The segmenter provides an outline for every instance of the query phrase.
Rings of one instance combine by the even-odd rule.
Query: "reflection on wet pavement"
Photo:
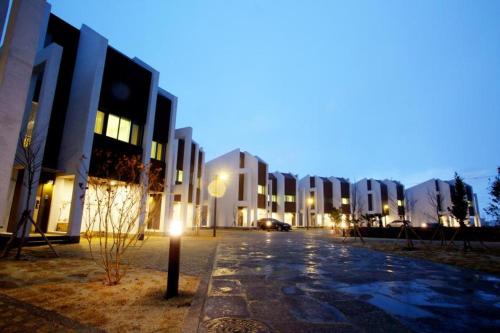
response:
[[[401,331],[405,327],[415,332],[500,331],[500,320],[499,277],[421,260],[406,258],[332,242],[321,233],[292,232],[288,233],[255,233],[223,240],[219,246],[212,276],[212,284],[209,299],[231,295],[233,288],[238,292],[236,298],[210,300],[216,304],[226,301],[235,301],[240,312],[257,320],[264,321],[277,330],[325,330],[336,329],[350,331]],[[205,313],[205,319],[210,319],[218,315],[216,309],[210,308]],[[264,310],[271,305],[269,311],[282,314],[276,318]],[[224,315],[232,315],[228,309]]]

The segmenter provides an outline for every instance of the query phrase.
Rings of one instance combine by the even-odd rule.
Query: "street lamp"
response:
[[[307,222],[306,227],[307,231],[309,229],[310,211],[312,204],[313,206],[314,200],[312,197],[309,197],[307,200]]]
[[[167,285],[167,289],[164,295],[164,299],[169,299],[173,297],[178,296],[178,292],[180,265],[180,248],[181,236],[183,232],[183,227],[181,221],[175,220],[171,222],[169,230],[170,239],[168,268]]]
[[[213,230],[213,237],[216,237],[217,215],[217,198],[223,196],[225,191],[225,186],[223,182],[227,180],[229,176],[225,173],[215,174],[215,179],[208,187],[209,194],[211,194],[214,198],[214,207]],[[221,184],[220,185],[219,180],[223,180]]]

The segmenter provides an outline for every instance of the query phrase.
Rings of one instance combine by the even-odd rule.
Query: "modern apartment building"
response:
[[[373,226],[385,226],[392,221],[388,217],[390,212],[389,199],[389,193],[387,184],[382,181],[369,178],[365,178],[353,184],[351,188],[351,203],[353,212],[359,220],[362,216],[365,218],[369,218]]]
[[[445,226],[455,227],[459,226],[458,222],[452,215],[450,211],[452,204],[451,198],[454,190],[454,180],[450,181],[445,181],[438,179],[431,179],[407,189],[405,193],[406,198],[408,213],[411,221],[414,226],[424,226],[425,223],[440,221]],[[481,226],[481,222],[476,197],[471,186],[466,184],[467,199],[469,202],[469,225]]]
[[[86,228],[83,221],[85,213],[83,196],[88,204],[96,197],[92,188],[85,187],[90,176],[116,183],[120,177],[108,167],[124,156],[136,158],[143,165],[155,164],[165,185],[151,191],[148,202],[152,205],[161,205],[159,216],[149,219],[148,228],[152,230],[165,230],[169,208],[168,197],[169,182],[168,173],[169,159],[172,155],[168,148],[173,139],[173,130],[175,126],[176,98],[158,87],[159,73],[139,59],[127,57],[109,45],[106,39],[84,24],[79,30],[50,13],[50,6],[44,1],[22,1],[13,1],[15,9],[15,17],[9,26],[11,36],[4,46],[22,50],[26,58],[21,67],[10,68],[9,55],[6,60],[7,66],[2,69],[2,111],[12,106],[16,114],[11,122],[11,126],[2,124],[2,128],[9,128],[7,140],[2,141],[2,150],[9,154],[7,159],[2,158],[2,164],[10,161],[8,181],[2,173],[0,188],[7,204],[2,210],[2,231],[12,231],[24,207],[23,203],[28,200],[35,219],[44,231],[66,235],[78,241],[80,233]],[[16,164],[14,157],[26,140],[36,143],[41,167],[35,175],[33,195],[29,198],[24,186],[26,175],[20,165]],[[4,101],[4,94],[8,94],[10,86],[18,92]],[[141,214],[139,224],[144,224],[147,214]],[[109,172],[102,171],[107,163]]]
[[[333,202],[333,206],[340,211],[342,218],[343,222],[348,221],[351,213],[351,185],[348,179],[340,177],[329,177],[329,179],[332,184],[332,188],[333,192],[332,196]]]
[[[172,199],[173,197],[173,208],[172,219],[181,221],[186,228],[190,228],[201,225],[201,205],[203,201],[203,193],[202,188],[205,169],[205,154],[202,148],[193,139],[193,129],[190,127],[175,129],[175,139],[173,149],[176,152],[174,158],[171,179],[173,186]]]
[[[214,220],[214,210],[215,196],[218,192],[214,193],[211,189],[215,187],[224,189],[224,194],[220,191],[220,196],[217,200],[217,206],[216,225],[222,227],[256,227],[256,221],[261,218],[268,217],[271,215],[269,210],[267,198],[268,178],[268,164],[257,156],[253,155],[248,152],[244,152],[239,149],[235,149],[206,163],[205,200],[202,217],[204,226],[213,226]]]
[[[268,187],[268,205],[271,212],[271,217],[279,220],[294,226],[298,226],[298,186],[297,177],[290,173],[275,172],[269,174]]]
[[[333,210],[333,184],[327,177],[311,176],[308,175],[299,180],[299,192],[300,226],[303,227],[322,227],[332,224],[329,215]]]
[[[404,185],[398,181],[385,179],[387,180],[378,181],[386,188],[387,192],[387,203],[382,207],[383,213],[382,220],[383,218],[383,224],[386,225],[396,220],[404,220],[406,215],[405,212],[405,206]]]

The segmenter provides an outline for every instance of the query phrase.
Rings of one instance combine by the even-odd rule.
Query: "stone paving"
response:
[[[293,332],[357,332],[361,331],[378,332],[479,332],[500,331],[500,277],[440,264],[358,248],[332,241],[322,232],[293,231],[289,233],[265,232],[250,232],[231,235],[220,240],[198,331],[215,331],[217,318],[240,318],[254,320],[270,331]],[[226,320],[224,328],[235,325],[233,319],[230,325]]]

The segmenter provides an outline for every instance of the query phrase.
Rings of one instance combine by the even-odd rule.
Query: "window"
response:
[[[140,145],[140,126],[136,124],[133,124],[131,120],[125,118],[121,118],[113,114],[108,114],[107,119],[107,123],[105,127],[105,118],[106,114],[101,111],[97,111],[96,115],[96,119],[94,132],[97,134],[104,134],[104,130],[106,136],[123,142],[130,143],[134,145]]]
[[[134,145],[139,145],[139,131],[140,129],[138,125],[134,124],[132,126],[132,130],[130,143]]]
[[[106,132],[106,136],[116,139],[118,138],[118,135],[120,118],[114,115],[110,114],[109,113],[108,119]]]
[[[95,126],[94,132],[97,134],[103,134],[104,124],[105,113],[100,111],[97,111],[96,117]]]
[[[181,182],[182,184],[183,178],[183,170],[177,170],[176,173],[176,183],[180,184]]]
[[[273,203],[274,202],[277,202],[277,195],[272,195],[271,199]]]
[[[121,142],[126,142],[128,143],[130,138],[131,122],[132,121],[122,118],[120,120],[119,127],[118,140],[123,141]]]
[[[367,189],[368,191],[372,190],[371,181],[369,178],[367,181]]]
[[[162,161],[163,153],[163,144],[159,143],[155,141],[152,141],[151,150],[151,158]]]
[[[401,207],[402,205],[403,207],[403,200],[397,200],[397,205]]]
[[[372,194],[368,194],[368,211],[372,211],[373,209],[373,203]]]
[[[265,194],[266,190],[265,192],[265,186],[261,185],[258,185],[258,194]]]
[[[349,204],[349,198],[342,198],[342,204],[347,205],[345,204]]]
[[[295,202],[295,196],[293,195],[286,195],[285,198],[285,202]]]
[[[156,158],[157,144],[157,142],[156,141],[152,141],[151,150],[151,158]]]

